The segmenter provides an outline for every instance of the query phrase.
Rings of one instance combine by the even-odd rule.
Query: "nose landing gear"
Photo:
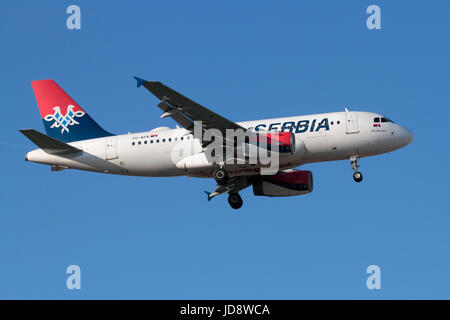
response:
[[[363,178],[362,174],[360,172],[356,171],[355,173],[354,171],[353,178],[355,182],[361,182]]]
[[[243,203],[243,201],[240,195],[236,192],[231,192],[233,193],[229,193],[228,201],[230,205],[233,209],[238,209],[242,207]]]
[[[353,176],[354,181],[359,183],[360,182],[361,182],[363,178],[362,173],[357,170],[358,166],[359,167],[358,163],[359,157],[355,156],[351,156],[350,159],[351,164],[354,171]]]

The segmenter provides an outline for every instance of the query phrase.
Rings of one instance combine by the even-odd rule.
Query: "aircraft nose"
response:
[[[401,137],[403,141],[404,145],[405,146],[409,144],[413,141],[414,137],[414,134],[408,129],[404,127],[400,127],[402,128],[401,133]]]

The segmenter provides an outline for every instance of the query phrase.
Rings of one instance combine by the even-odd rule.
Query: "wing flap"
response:
[[[164,101],[160,103],[159,102],[158,106],[163,112],[163,113],[160,118],[170,117],[184,128],[188,130],[193,127],[194,124],[193,121],[185,117],[181,111],[181,110],[174,108],[165,102]]]

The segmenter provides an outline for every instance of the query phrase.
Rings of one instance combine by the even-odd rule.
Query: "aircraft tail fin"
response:
[[[65,155],[77,153],[83,151],[79,149],[58,140],[32,129],[18,130],[23,134],[35,144],[46,152],[53,155]]]
[[[69,142],[109,136],[113,135],[103,129],[53,80],[40,80],[31,82],[47,135],[64,142]]]

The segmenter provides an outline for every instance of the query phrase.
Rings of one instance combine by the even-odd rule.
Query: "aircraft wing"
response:
[[[194,127],[194,121],[202,121],[203,130],[212,129],[212,128],[220,130],[224,138],[226,135],[226,129],[241,129],[245,131],[246,129],[206,108],[188,98],[160,82],[148,81],[135,77],[138,87],[143,86],[162,101],[158,106],[163,112],[161,118],[167,117],[171,117],[183,127],[193,133]]]

